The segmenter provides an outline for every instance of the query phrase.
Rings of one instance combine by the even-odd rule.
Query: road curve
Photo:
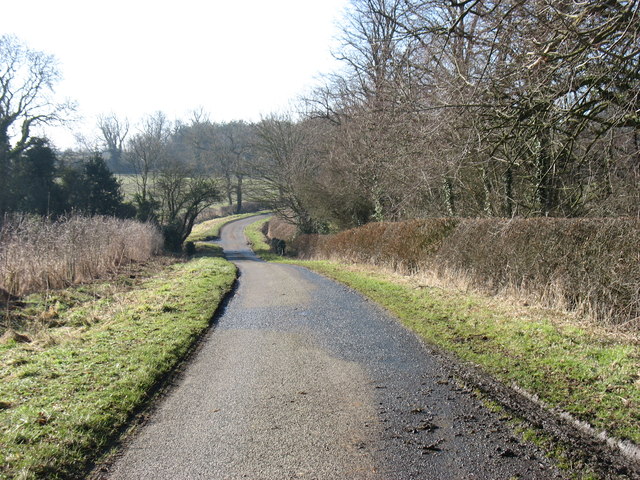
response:
[[[469,389],[458,385],[446,366],[413,335],[382,310],[349,289],[300,267],[262,262],[249,250],[242,229],[256,218],[232,222],[223,228],[221,243],[228,258],[240,269],[239,287],[215,327],[204,339],[204,344],[170,392],[161,401],[148,420],[130,440],[102,478],[119,479],[383,479],[537,479],[562,478],[556,469],[535,450],[518,442],[504,420],[484,407]]]

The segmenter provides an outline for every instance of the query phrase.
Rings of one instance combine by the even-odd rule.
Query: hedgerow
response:
[[[373,223],[332,235],[303,235],[289,238],[288,251],[304,259],[328,259],[377,265],[405,273],[430,272],[439,275],[462,275],[468,278],[476,289],[490,293],[513,291],[551,306],[558,306],[588,314],[600,321],[637,328],[640,323],[640,220],[632,218],[582,218],[578,219],[556,218],[499,219],[433,218],[398,222]]]

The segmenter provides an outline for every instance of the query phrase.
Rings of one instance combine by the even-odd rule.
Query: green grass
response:
[[[13,341],[0,345],[0,478],[80,478],[130,419],[133,413],[147,402],[150,394],[165,375],[172,371],[207,327],[218,304],[230,289],[236,274],[235,266],[218,257],[220,251],[211,245],[207,251],[188,262],[173,265],[127,292],[81,302],[60,311],[56,328],[51,328],[43,339],[27,344],[20,344]]]
[[[192,232],[187,240],[194,242],[199,242],[218,238],[220,230],[226,223],[236,220],[264,213],[267,211],[262,211],[262,212],[239,214],[208,220],[195,225],[194,226]]]
[[[249,225],[245,228],[245,235],[253,251],[264,260],[273,261],[282,261],[283,258],[270,251],[270,246],[266,243],[266,239],[262,231],[264,224],[268,222],[271,217],[268,217],[257,221]]]
[[[419,288],[391,281],[383,273],[347,271],[342,265],[326,262],[304,262],[305,266],[344,283],[368,296],[391,311],[407,326],[418,333],[426,340],[456,354],[459,358],[480,365],[491,374],[509,384],[513,382],[528,391],[539,396],[542,400],[620,438],[640,443],[640,350],[638,346],[591,333],[584,328],[561,321],[555,321],[551,312],[537,311],[513,313],[510,309],[482,297],[434,288]]]
[[[138,188],[136,181],[137,175],[133,174],[115,174],[115,176],[121,185],[121,190],[124,196],[124,200],[128,202],[132,201],[134,198]]]
[[[420,285],[408,279],[363,267],[351,267],[330,261],[301,261],[279,258],[283,261],[299,264],[348,285],[386,308],[426,341],[453,353],[462,360],[472,362],[507,384],[515,383],[553,407],[557,407],[616,437],[640,444],[640,349],[637,342],[590,328],[587,324],[581,325],[573,318],[558,312],[530,307],[525,308],[487,297]],[[258,254],[264,249],[263,240],[255,239]],[[260,231],[248,229],[247,236],[256,236]],[[275,259],[271,253],[267,259]]]
[[[116,179],[120,182],[122,192],[124,196],[124,202],[133,202],[135,197],[139,190],[138,180],[139,175],[135,174],[115,174]],[[209,208],[215,208],[221,206],[225,204],[223,201],[219,203],[212,204]],[[148,186],[149,189],[152,189],[152,185],[151,182]]]

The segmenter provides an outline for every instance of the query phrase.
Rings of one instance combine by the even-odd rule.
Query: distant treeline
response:
[[[250,189],[251,200],[265,201],[302,233],[333,232],[371,222],[433,217],[639,217],[640,209],[640,1],[611,1],[475,0],[459,2],[440,0],[352,0],[342,27],[342,45],[335,53],[344,66],[300,102],[296,114],[267,116],[258,122],[211,122],[204,112],[194,112],[191,120],[170,122],[161,111],[147,117],[132,131],[127,120],[112,115],[99,118],[99,137],[92,142],[114,170],[135,173],[134,205],[139,219],[151,219],[163,226],[169,246],[180,246],[200,211],[222,198],[239,213]],[[35,91],[18,85],[25,77],[8,68],[2,80],[9,94],[0,99],[0,213],[11,210],[92,209],[90,198],[74,203],[73,188],[63,187],[74,179],[59,175],[56,184],[68,194],[42,189],[48,200],[20,199],[17,193],[26,189],[19,175],[33,145],[28,134],[31,125],[62,114],[36,116],[19,106],[38,98],[37,89],[49,84],[57,72],[40,69],[32,81]],[[39,52],[28,52],[13,39],[0,36],[0,64],[28,64]],[[24,134],[11,143],[10,124]],[[55,65],[44,56],[40,63]],[[21,92],[28,98],[18,103]]]

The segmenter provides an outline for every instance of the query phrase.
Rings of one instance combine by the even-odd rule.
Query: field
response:
[[[271,193],[265,189],[263,182],[255,179],[248,178],[243,181],[243,202],[260,202],[267,195]],[[138,190],[137,179],[137,174],[115,174],[116,179],[120,182],[125,199],[125,201],[129,202],[133,201],[134,197]],[[210,209],[215,209],[229,205],[225,198],[219,202],[211,206]],[[220,179],[219,184],[223,197],[222,182]]]

